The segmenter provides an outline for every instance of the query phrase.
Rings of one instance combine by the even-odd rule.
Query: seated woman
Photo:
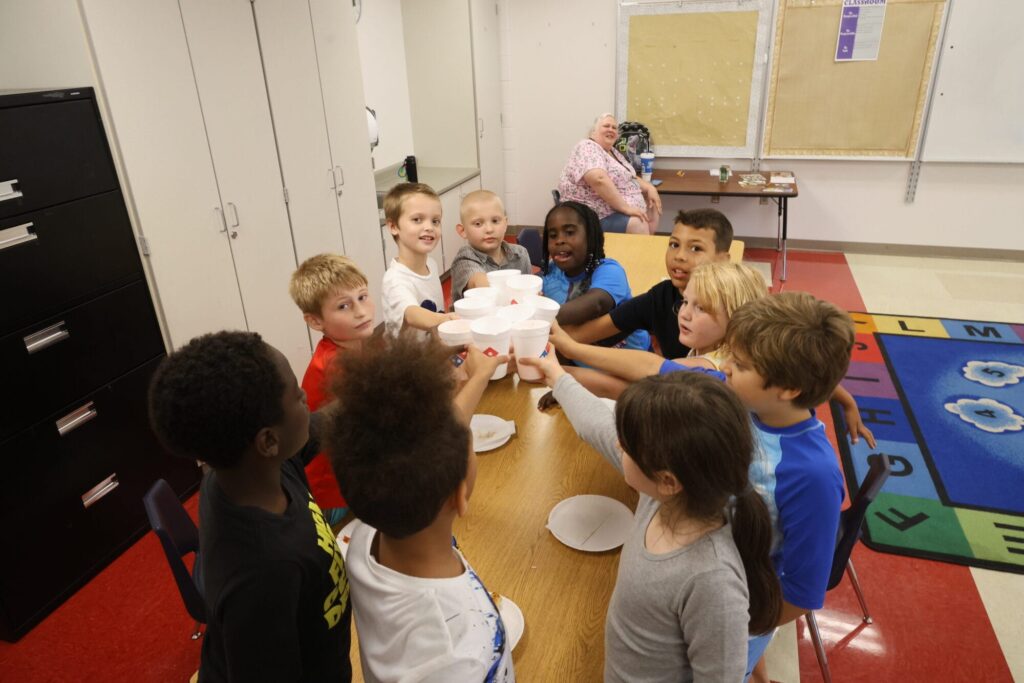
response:
[[[575,146],[560,177],[559,192],[563,201],[577,201],[594,209],[601,221],[602,228],[605,232],[653,234],[657,228],[662,212],[661,198],[652,184],[637,177],[634,168],[614,146],[619,134],[614,115],[606,113],[596,119],[588,137]]]

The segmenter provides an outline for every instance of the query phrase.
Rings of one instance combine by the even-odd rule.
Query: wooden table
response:
[[[491,382],[476,412],[514,420],[518,431],[505,446],[479,455],[477,480],[467,517],[457,520],[454,531],[460,547],[488,589],[510,597],[523,611],[526,625],[524,635],[512,655],[519,681],[602,681],[605,614],[616,578],[619,550],[593,554],[574,550],[558,542],[545,527],[549,511],[561,500],[579,494],[596,494],[615,498],[635,510],[638,495],[624,483],[622,476],[578,437],[559,408],[542,414],[535,405],[547,388],[510,377]],[[352,655],[355,681],[363,681],[355,642]]]
[[[605,252],[608,257],[617,260],[626,272],[632,295],[636,296],[645,292],[659,282],[667,278],[665,262],[665,256],[670,236],[662,235],[649,235],[614,233],[605,233]],[[730,262],[741,263],[744,252],[744,243],[740,240],[733,240],[730,249]]]
[[[778,228],[777,238],[782,255],[782,263],[780,280],[786,281],[787,255],[788,199],[798,196],[797,183],[786,186],[788,190],[781,193],[764,191],[765,186],[745,187],[739,185],[740,174],[756,173],[752,171],[735,171],[726,183],[721,183],[717,175],[713,176],[706,170],[685,170],[655,169],[651,180],[661,180],[662,184],[657,187],[661,195],[692,195],[717,197],[721,196],[769,198],[777,204],[778,208],[777,224]],[[757,172],[769,179],[772,172],[767,171]]]

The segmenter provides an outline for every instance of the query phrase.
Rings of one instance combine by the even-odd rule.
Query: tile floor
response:
[[[1024,683],[1024,575],[1002,573],[879,553],[858,545],[853,557],[875,624],[863,625],[855,596],[847,579],[827,595],[825,607],[817,613],[834,681],[972,681]],[[788,282],[775,284],[775,290],[805,290],[852,310],[1019,323],[1024,322],[1024,264],[1009,262],[801,252],[790,252]],[[780,631],[768,652],[769,677],[780,683],[821,681],[821,675],[803,620]],[[750,249],[745,259],[775,264],[778,255],[770,250]]]

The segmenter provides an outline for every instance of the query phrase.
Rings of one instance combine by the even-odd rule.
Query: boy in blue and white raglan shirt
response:
[[[731,354],[721,366],[727,383],[751,412],[761,451],[751,464],[750,483],[764,496],[772,515],[775,533],[772,556],[782,587],[784,602],[778,625],[786,624],[811,610],[822,608],[833,558],[841,504],[844,496],[842,476],[822,422],[815,417],[814,407],[826,401],[847,370],[854,337],[852,320],[835,306],[800,291],[769,296],[745,304],[731,316],[725,338]],[[748,675],[760,660],[774,633],[751,638],[748,654]],[[662,366],[661,373],[687,369],[668,360]]]

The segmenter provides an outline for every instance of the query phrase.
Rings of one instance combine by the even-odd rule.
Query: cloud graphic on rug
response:
[[[977,382],[987,386],[997,388],[1019,383],[1024,376],[1024,367],[999,361],[980,361],[974,360],[967,363],[962,369],[965,378],[971,381]]]
[[[956,415],[962,420],[980,429],[990,433],[1001,433],[1009,431],[1021,431],[1024,427],[1024,417],[1017,415],[1011,407],[993,399],[985,398],[960,398],[956,402],[943,404],[946,410]]]

